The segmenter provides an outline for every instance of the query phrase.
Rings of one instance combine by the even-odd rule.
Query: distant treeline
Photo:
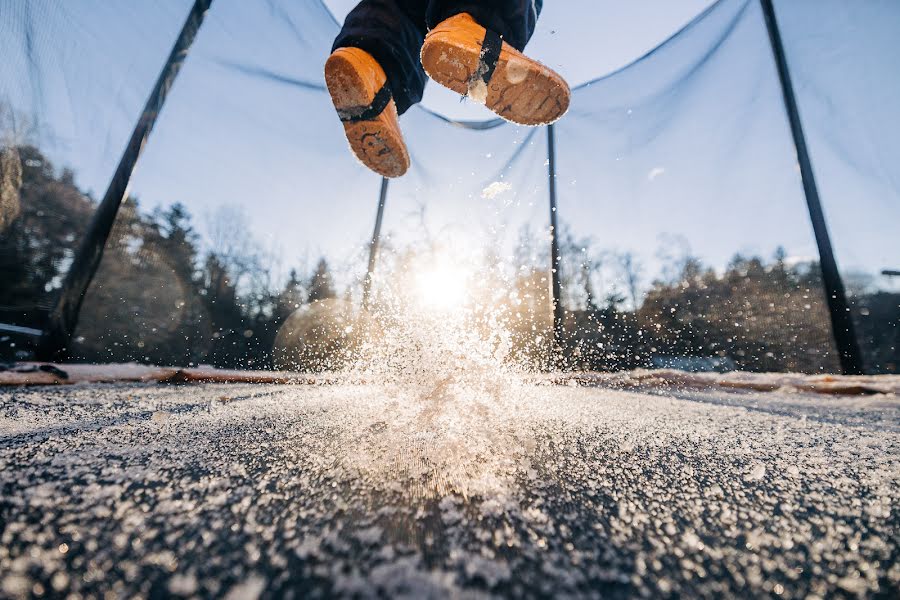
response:
[[[282,269],[277,254],[265,251],[249,236],[239,211],[227,208],[213,214],[206,228],[210,236],[202,245],[191,216],[180,203],[163,210],[143,211],[134,197],[124,202],[96,278],[85,301],[73,350],[75,359],[96,362],[135,361],[169,365],[209,364],[230,368],[270,368],[274,335],[290,313],[309,302],[341,296],[359,298],[354,290],[338,289],[325,258],[309,268]],[[691,363],[757,371],[835,372],[837,362],[817,264],[789,264],[781,249],[770,259],[736,256],[723,271],[712,270],[686,250],[668,258],[661,278],[644,284],[640,261],[629,252],[593,252],[590,240],[575,240],[568,234],[563,237],[562,273],[566,314],[562,355],[568,357],[564,364],[551,364],[548,357],[528,357],[538,366],[607,370]],[[59,171],[34,147],[20,146],[4,151],[0,173],[0,322],[40,328],[96,203],[77,189],[71,171]],[[900,294],[874,291],[863,283],[852,285],[854,312],[869,372],[897,372],[900,365]],[[548,271],[534,265],[549,264],[535,237],[523,232],[522,249],[510,286],[531,301],[531,324],[518,323],[522,355],[535,345],[525,337],[549,334]],[[27,345],[0,332],[0,359],[28,357]]]

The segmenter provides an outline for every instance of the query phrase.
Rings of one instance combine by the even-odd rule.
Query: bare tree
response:
[[[643,272],[643,268],[640,262],[631,251],[624,251],[617,256],[624,280],[627,287],[633,310],[637,310],[638,306],[638,291],[640,284],[640,280]]]
[[[663,233],[658,236],[658,246],[656,255],[662,264],[662,277],[664,282],[671,283],[678,281],[693,259],[690,246],[686,238],[682,235],[667,233]]]
[[[207,219],[207,228],[210,254],[214,255],[219,264],[227,271],[229,278],[235,287],[247,292],[248,287],[252,288],[256,282],[247,280],[257,278],[262,269],[262,263],[266,262],[263,250],[250,232],[248,214],[242,206],[224,205],[216,209]]]

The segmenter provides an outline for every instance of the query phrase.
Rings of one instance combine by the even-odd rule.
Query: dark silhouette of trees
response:
[[[787,269],[782,258],[767,266],[759,257],[746,258],[736,254],[722,275],[702,266],[695,258],[685,261],[680,278],[675,283],[655,282],[637,313],[640,326],[651,333],[659,354],[678,356],[729,357],[740,369],[758,371],[790,371],[817,372],[822,369],[833,371],[838,368],[817,266],[813,265]]]
[[[52,164],[33,146],[20,146],[15,149],[19,158],[21,184],[18,193],[19,206],[16,217],[10,220],[0,236],[0,321],[41,328],[41,313],[52,305],[54,294],[60,284],[60,277],[72,255],[80,233],[84,231],[94,207],[94,203],[71,184],[71,173],[64,171],[57,175]],[[13,176],[6,171],[10,161],[4,161],[0,166],[0,180],[6,180]]]
[[[74,359],[95,362],[133,361],[181,365],[208,363],[221,367],[262,368],[270,366],[272,342],[279,326],[295,308],[309,300],[307,287],[295,269],[282,290],[273,290],[272,267],[247,232],[240,211],[223,209],[213,217],[213,243],[204,249],[187,209],[179,203],[144,214],[136,198],[128,198],[122,205],[97,274],[85,300],[75,338]],[[15,148],[22,174],[10,173],[11,158],[0,162],[0,182],[20,177],[17,187],[18,213],[8,223],[0,236],[0,322],[40,329],[77,244],[96,204],[76,187],[73,174],[66,170],[59,171],[34,147],[22,146]],[[322,261],[310,278],[322,298],[336,294],[327,264]],[[0,347],[0,357],[7,359],[28,356],[20,353],[23,344],[6,340]]]

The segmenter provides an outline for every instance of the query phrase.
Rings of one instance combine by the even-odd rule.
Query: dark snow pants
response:
[[[344,47],[356,47],[366,51],[374,57],[386,72],[390,88],[400,115],[421,99],[427,78],[420,61],[420,51],[427,31],[449,17],[464,12],[468,13],[481,25],[500,34],[504,41],[521,51],[532,35],[542,6],[542,0],[363,0],[348,14],[342,29],[334,43],[333,49]]]

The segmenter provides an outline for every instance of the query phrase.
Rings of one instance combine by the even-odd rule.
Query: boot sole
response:
[[[345,134],[351,149],[360,162],[370,169],[383,176],[390,178],[399,177],[406,173],[410,164],[408,152],[400,130],[395,102],[392,100],[379,116],[371,120],[352,122],[343,122]],[[325,80],[335,108],[339,110],[345,110],[368,105],[372,100],[365,82],[352,63],[341,56],[331,56],[325,65]]]
[[[459,94],[468,96],[473,100],[484,104],[503,119],[522,125],[535,126],[553,123],[563,116],[569,107],[570,90],[564,79],[549,68],[517,51],[505,42],[494,72],[487,86],[479,80],[470,85],[480,60],[481,40],[471,41],[464,39],[468,32],[458,35],[441,32],[436,32],[425,39],[421,54],[421,59],[424,69],[431,79]]]

